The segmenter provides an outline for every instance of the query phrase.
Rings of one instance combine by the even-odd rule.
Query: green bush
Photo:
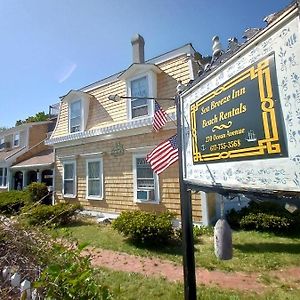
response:
[[[264,213],[260,213],[254,214],[255,213],[250,213],[242,218],[240,224],[241,229],[248,230],[269,231],[278,233],[282,232],[286,232],[291,226],[294,222],[292,220],[282,216],[277,216]]]
[[[172,219],[176,216],[169,212],[158,214],[140,211],[127,211],[121,213],[117,219],[113,221],[112,225],[115,230],[132,240],[132,241],[145,243],[158,244],[162,242],[168,242],[174,238],[174,232],[172,224]]]
[[[18,191],[12,190],[14,191],[10,191],[2,192],[0,194],[0,213],[1,213],[8,216],[18,214],[20,211],[22,207],[29,203],[30,198],[27,192],[25,191]]]
[[[69,224],[73,216],[77,214],[78,210],[82,209],[81,205],[75,204],[60,203],[53,206],[45,205],[42,204],[32,208],[31,210],[24,213],[24,216],[27,221],[29,225],[52,225],[59,226]]]
[[[75,250],[67,249],[57,244],[52,247],[52,252],[49,256],[52,258],[47,262],[46,268],[42,272],[40,278],[32,286],[36,288],[44,295],[46,299],[54,299],[71,300],[76,299],[80,300],[93,299],[105,300],[112,299],[112,296],[107,287],[101,284],[97,279],[97,272],[92,268],[89,256],[84,257],[80,255],[81,249]]]
[[[213,228],[214,227],[201,225],[202,226],[193,226],[193,238],[195,243],[199,242],[201,236],[213,236],[214,232]],[[176,228],[175,231],[175,236],[177,239],[182,240],[182,228]]]
[[[235,229],[254,230],[271,232],[278,233],[293,233],[300,222],[300,214],[296,212],[297,213],[292,214],[287,211],[284,207],[276,203],[268,201],[262,202],[257,202],[251,201],[248,207],[244,207],[239,211],[231,210],[226,216],[231,228]]]
[[[45,184],[45,183],[34,182],[32,183],[26,187],[26,191],[27,190],[29,195],[32,202],[36,202],[40,200],[48,194],[48,190],[46,185]]]

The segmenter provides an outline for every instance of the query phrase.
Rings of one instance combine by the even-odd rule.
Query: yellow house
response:
[[[98,81],[78,90],[72,90],[61,98],[60,109],[56,126],[47,144],[54,147],[55,158],[54,193],[55,201],[80,202],[87,210],[100,212],[105,216],[115,216],[125,210],[163,211],[168,210],[173,211],[180,215],[180,206],[178,172],[178,163],[175,163],[158,176],[151,169],[145,158],[148,153],[160,143],[176,133],[176,124],[175,104],[173,100],[165,100],[175,96],[179,79],[185,85],[197,75],[198,67],[192,58],[195,51],[191,44],[187,44],[181,47],[148,60],[144,62],[144,38],[136,34],[132,39],[133,62],[127,69],[102,80]],[[154,110],[154,101],[139,99],[122,99],[117,102],[109,100],[109,95],[117,95],[125,97],[146,97],[164,99],[156,102],[168,113],[168,123],[158,132],[153,132],[152,125]],[[194,221],[202,221],[201,202],[199,194],[193,194],[193,213]]]

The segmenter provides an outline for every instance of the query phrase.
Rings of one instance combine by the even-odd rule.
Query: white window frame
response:
[[[86,159],[86,198],[89,200],[103,200],[104,190],[104,185],[103,166],[103,159],[101,158],[88,158],[90,159]],[[99,196],[91,195],[87,194],[89,193],[89,177],[88,166],[90,162],[99,162],[100,164],[100,175],[99,179],[100,183],[100,190],[101,192]]]
[[[137,170],[136,159],[139,158],[145,158],[147,154],[147,153],[142,152],[144,153],[137,153],[133,154],[133,177],[134,197],[134,201],[135,203],[152,204],[159,204],[160,202],[159,180],[159,178],[157,174],[153,172],[154,178],[154,190],[155,200],[153,201],[147,201],[140,199],[137,198]]]
[[[132,94],[131,91],[131,83],[132,81],[146,77],[146,78],[148,85],[148,97],[151,98],[155,98],[157,95],[157,78],[156,74],[152,71],[150,71],[145,73],[141,73],[133,77],[132,77],[126,81],[127,90],[127,94],[130,98]],[[127,101],[127,119],[130,120],[134,120],[141,119],[147,117],[153,117],[154,111],[154,100],[148,100],[148,114],[133,118],[132,117],[132,113],[131,100]]]
[[[72,134],[73,134],[84,131],[83,130],[84,124],[83,120],[84,118],[84,107],[82,99],[79,99],[77,98],[69,102],[69,119],[68,117],[69,125],[69,133]],[[75,102],[80,102],[80,129],[81,130],[72,132],[71,129],[72,129],[71,124],[71,118],[72,120],[71,111],[71,107]]]
[[[1,138],[0,139],[0,151],[3,151],[5,148],[5,138],[3,137]],[[1,145],[3,145],[3,146],[1,149]]]
[[[62,193],[64,198],[76,198],[77,196],[77,165],[76,160],[67,160],[63,162],[63,169],[62,186]],[[73,170],[73,174],[74,190],[73,188],[74,194],[65,194],[64,188],[65,176],[65,165],[67,165],[68,164],[72,164],[74,165]]]
[[[2,174],[2,180],[0,182],[0,188],[7,188],[8,184],[8,168],[6,167],[0,167],[0,168],[2,171],[3,176]],[[6,169],[6,174],[5,178],[6,176],[6,182],[4,186],[4,182],[3,180],[5,172],[5,171]]]
[[[18,132],[19,133],[15,133],[13,136],[13,147],[19,147],[20,143],[20,133]],[[18,136],[18,142],[16,146],[15,144],[16,139],[15,138],[15,137]]]

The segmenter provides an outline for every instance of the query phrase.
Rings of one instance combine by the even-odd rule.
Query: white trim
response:
[[[54,162],[51,163],[41,164],[24,165],[15,165],[10,168],[13,169],[18,169],[27,168],[42,167],[51,167],[49,166],[54,165]]]
[[[140,153],[144,153],[150,151],[156,147],[158,145],[155,145],[151,146],[147,146],[132,148],[130,148],[124,149],[129,152]]]
[[[91,159],[86,159],[86,199],[91,200],[103,200],[104,190],[104,185],[103,166],[103,159],[101,158],[89,158]],[[100,164],[100,179],[99,177],[100,185],[100,195],[98,196],[90,196],[88,195],[89,187],[88,167],[88,164],[91,162],[99,162]]]
[[[0,188],[3,189],[7,189],[8,187],[8,179],[9,181],[8,174],[8,167],[0,167],[1,170],[2,168],[2,182],[0,182]],[[6,179],[6,183],[5,185],[1,184],[3,183],[3,178],[5,177]],[[4,176],[5,172],[6,169],[6,176]]]
[[[63,168],[62,185],[62,194],[64,198],[76,198],[77,196],[77,165],[76,160],[68,160],[63,162]],[[65,169],[65,165],[67,165],[68,164],[72,164],[74,165],[73,170],[73,174],[74,190],[73,188],[74,194],[66,194],[64,193]]]
[[[61,160],[75,160],[77,156],[78,155],[69,155],[67,156],[58,156],[58,159]]]
[[[82,157],[86,157],[99,156],[103,156],[104,152],[97,152],[93,153],[83,153],[79,155]]]
[[[133,199],[134,203],[143,204],[159,204],[160,202],[159,180],[159,178],[157,174],[153,172],[154,184],[154,189],[155,201],[144,201],[137,199],[137,172],[136,159],[139,158],[145,158],[147,154],[146,151],[143,153],[136,153],[132,155],[133,163],[133,194],[134,192]]]

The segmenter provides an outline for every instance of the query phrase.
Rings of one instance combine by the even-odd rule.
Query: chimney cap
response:
[[[131,43],[133,44],[138,42],[142,42],[144,45],[144,42],[145,44],[144,39],[140,34],[137,33],[133,35],[131,39]]]

